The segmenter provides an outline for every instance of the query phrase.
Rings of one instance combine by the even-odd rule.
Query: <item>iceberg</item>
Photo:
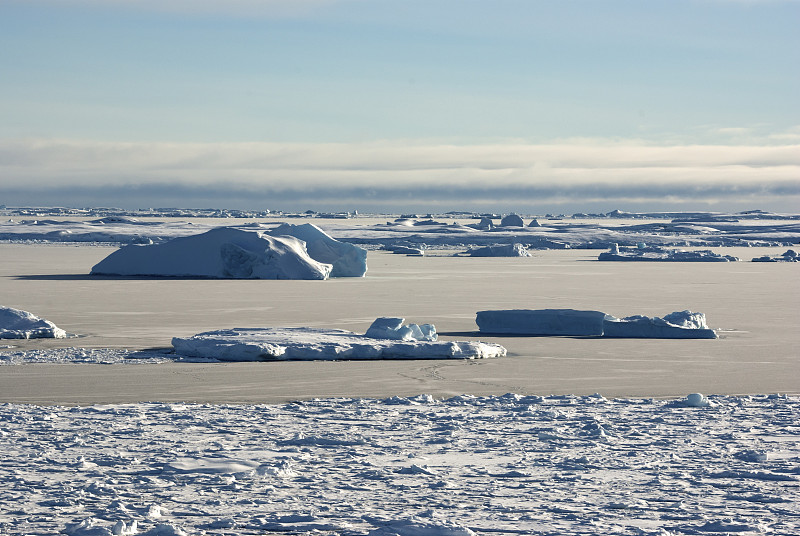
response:
[[[29,312],[8,307],[0,306],[0,339],[21,339],[44,338],[66,338],[67,335],[65,331],[57,327],[54,323],[36,316]]]
[[[292,279],[323,280],[328,278],[332,270],[332,265],[318,262],[309,256],[304,241],[290,236],[272,236],[256,231],[248,231],[232,228],[216,228],[201,234],[176,238],[162,244],[148,245],[128,245],[112,253],[92,268],[91,275],[155,276],[247,279]]]
[[[800,262],[800,257],[795,250],[790,249],[785,252],[779,256],[771,257],[767,255],[760,257],[753,258],[751,262]]]
[[[515,214],[509,214],[505,216],[501,219],[500,227],[524,227],[524,223],[522,219],[519,215]]]
[[[634,247],[621,247],[614,242],[607,252],[600,253],[597,260],[604,261],[646,261],[669,262],[731,262],[740,261],[737,257],[729,255],[721,255],[710,250],[698,250],[690,251],[664,248],[657,246],[647,246],[643,242]]]
[[[718,338],[716,332],[707,326],[704,314],[692,312],[687,310],[668,314],[661,318],[640,315],[618,318],[599,311],[566,309],[546,309],[534,310],[519,309],[509,310],[478,311],[476,321],[480,331],[484,333],[538,336],[586,336],[616,338],[710,339]]]
[[[565,309],[546,309],[534,310],[519,309],[511,310],[478,311],[476,319],[480,332],[498,334],[509,334],[543,336],[603,336],[603,322],[606,314],[600,311]]]
[[[530,257],[531,255],[523,244],[516,243],[514,244],[488,246],[475,249],[468,252],[469,256],[476,257]]]
[[[319,262],[333,265],[330,277],[363,277],[367,271],[367,251],[360,247],[334,239],[317,226],[310,223],[299,225],[285,223],[269,232],[274,236],[292,236],[305,242],[307,251],[310,257]]]
[[[405,318],[389,317],[380,317],[374,321],[365,334],[366,337],[409,341],[436,341],[438,337],[435,327],[431,324],[425,324],[419,325],[415,324],[403,325]]]
[[[420,340],[403,340],[384,338],[374,338],[344,330],[301,327],[269,328],[236,328],[205,332],[186,338],[172,338],[172,344],[177,354],[190,357],[216,359],[222,361],[322,360],[436,359],[474,359],[506,356],[506,348],[496,344],[458,341],[449,342]]]
[[[613,338],[650,338],[683,339],[716,339],[717,335],[713,329],[708,328],[704,313],[696,313],[686,310],[684,311],[671,313],[661,318],[638,315],[619,319],[607,314],[603,322],[603,336]]]

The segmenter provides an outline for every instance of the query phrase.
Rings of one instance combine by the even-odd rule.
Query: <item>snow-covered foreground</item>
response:
[[[506,395],[480,398],[461,396],[440,401],[428,397],[375,399],[329,399],[279,405],[195,405],[150,403],[69,408],[0,404],[0,505],[0,533],[7,535],[66,533],[71,535],[140,534],[330,534],[361,535],[566,534],[759,534],[794,535],[800,533],[800,398],[778,396],[712,397],[709,407],[686,407],[685,401],[562,396],[548,397]]]

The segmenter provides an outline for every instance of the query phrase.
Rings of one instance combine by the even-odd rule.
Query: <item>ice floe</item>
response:
[[[53,322],[39,317],[29,312],[3,306],[0,306],[0,339],[22,339],[45,338],[65,338],[67,335],[65,331],[57,327]]]
[[[222,361],[307,360],[421,359],[474,359],[500,357],[506,354],[505,348],[496,344],[468,341],[437,341],[435,329],[431,324],[413,327],[402,326],[403,318],[380,318],[372,327],[372,334],[362,335],[343,330],[301,327],[237,328],[205,332],[186,338],[174,337],[171,342],[177,354],[185,356],[215,359]]]
[[[524,244],[517,243],[509,244],[489,246],[482,247],[470,250],[466,253],[472,257],[530,257],[531,255]]]
[[[621,247],[615,243],[610,247],[609,251],[599,254],[598,260],[603,261],[649,261],[672,262],[731,262],[740,260],[736,256],[718,254],[710,250],[697,250],[689,251],[678,249],[670,249],[657,246],[647,246],[643,243],[635,247]]]
[[[318,262],[308,255],[303,241],[290,236],[270,236],[265,233],[228,228],[216,228],[201,234],[177,238],[162,244],[126,246],[114,252],[93,267],[91,273],[97,275],[151,276],[253,279],[305,279],[320,280],[327,279],[332,269],[331,265]]]
[[[800,398],[785,396],[704,396],[696,393],[679,400],[607,399],[600,396],[539,396],[512,394],[487,397],[461,395],[439,400],[425,395],[384,399],[323,399],[271,405],[232,405],[143,403],[71,407],[0,404],[0,505],[0,532],[7,536],[62,533],[70,536],[232,534],[323,534],[393,536],[460,536],[474,534],[620,535],[697,534],[771,534],[785,536],[800,534],[800,434]],[[685,404],[696,396],[710,404]]]
[[[774,256],[763,256],[752,259],[752,262],[800,262],[800,257],[795,250],[790,249],[780,255]]]
[[[640,315],[618,318],[599,311],[566,309],[518,309],[514,310],[493,310],[479,311],[476,316],[476,322],[480,331],[485,333],[539,336],[589,336],[619,338],[712,339],[717,338],[716,332],[708,327],[703,313],[692,312],[687,310],[668,314],[663,317],[649,317]]]

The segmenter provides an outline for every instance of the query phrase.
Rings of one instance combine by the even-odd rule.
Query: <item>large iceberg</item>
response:
[[[7,307],[0,306],[0,339],[21,339],[44,338],[65,338],[67,335],[65,331],[57,327],[54,323],[36,316],[29,312]]]
[[[476,320],[479,330],[484,333],[538,336],[586,336],[618,338],[717,339],[716,331],[707,327],[704,313],[696,313],[687,310],[668,314],[662,318],[637,315],[624,318],[618,318],[599,311],[566,309],[545,309],[535,310],[520,309],[516,310],[500,310],[478,311]]]
[[[360,247],[334,239],[317,226],[310,223],[299,225],[285,223],[269,232],[274,236],[292,236],[305,242],[307,251],[310,257],[319,262],[333,265],[330,277],[363,277],[367,271],[367,251]]]
[[[231,228],[217,228],[201,234],[176,238],[166,243],[153,245],[129,245],[115,251],[92,268],[91,274],[221,278],[246,279],[296,279],[323,280],[328,278],[332,269],[332,265],[318,262],[309,256],[302,240],[289,236],[272,236],[255,231],[248,231]]]
[[[449,342],[437,341],[401,340],[385,338],[374,338],[344,330],[301,327],[288,328],[236,328],[205,332],[186,338],[172,338],[172,344],[177,354],[192,357],[209,358],[224,361],[318,360],[369,360],[392,359],[472,359],[498,357],[506,355],[505,347],[495,344],[459,341]]]

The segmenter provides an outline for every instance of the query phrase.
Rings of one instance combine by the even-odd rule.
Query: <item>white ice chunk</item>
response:
[[[57,327],[54,323],[36,316],[29,312],[7,307],[0,306],[0,339],[20,339],[43,338],[65,338],[67,335],[65,331]]]
[[[331,277],[363,277],[367,271],[367,251],[360,247],[334,239],[317,226],[309,223],[301,225],[296,225],[285,223],[271,231],[272,236],[292,236],[304,241],[309,255],[316,261],[332,265]]]
[[[704,313],[695,313],[687,310],[679,312],[670,313],[662,318],[637,315],[620,319],[607,314],[603,322],[603,336],[615,338],[656,338],[679,339],[717,339],[716,331],[707,327]]]
[[[473,257],[530,257],[531,255],[523,244],[515,243],[516,244],[511,244],[491,246],[482,247],[469,251],[469,255]]]
[[[377,339],[343,330],[306,328],[238,328],[201,333],[187,338],[173,338],[172,343],[176,353],[186,356],[208,358],[226,361],[297,360],[352,360],[375,359],[470,359],[500,357],[506,354],[505,348],[500,345],[468,341],[418,341],[381,338]]]
[[[476,322],[481,332],[549,336],[599,336],[603,334],[603,320],[606,315],[602,312],[587,310],[561,309],[543,309],[535,310],[520,309],[516,310],[503,310],[481,311],[477,313]]]
[[[415,324],[403,325],[405,318],[389,317],[380,317],[374,321],[365,334],[366,337],[381,339],[403,340],[412,341],[436,341],[438,337],[435,328],[432,324],[425,324],[419,325]]]
[[[177,238],[162,244],[141,246],[137,245],[126,246],[114,252],[92,268],[92,274],[222,278],[243,279],[327,279],[332,269],[331,265],[318,262],[309,256],[302,240],[288,236],[271,236],[258,232],[227,228],[217,228],[202,234]]]

